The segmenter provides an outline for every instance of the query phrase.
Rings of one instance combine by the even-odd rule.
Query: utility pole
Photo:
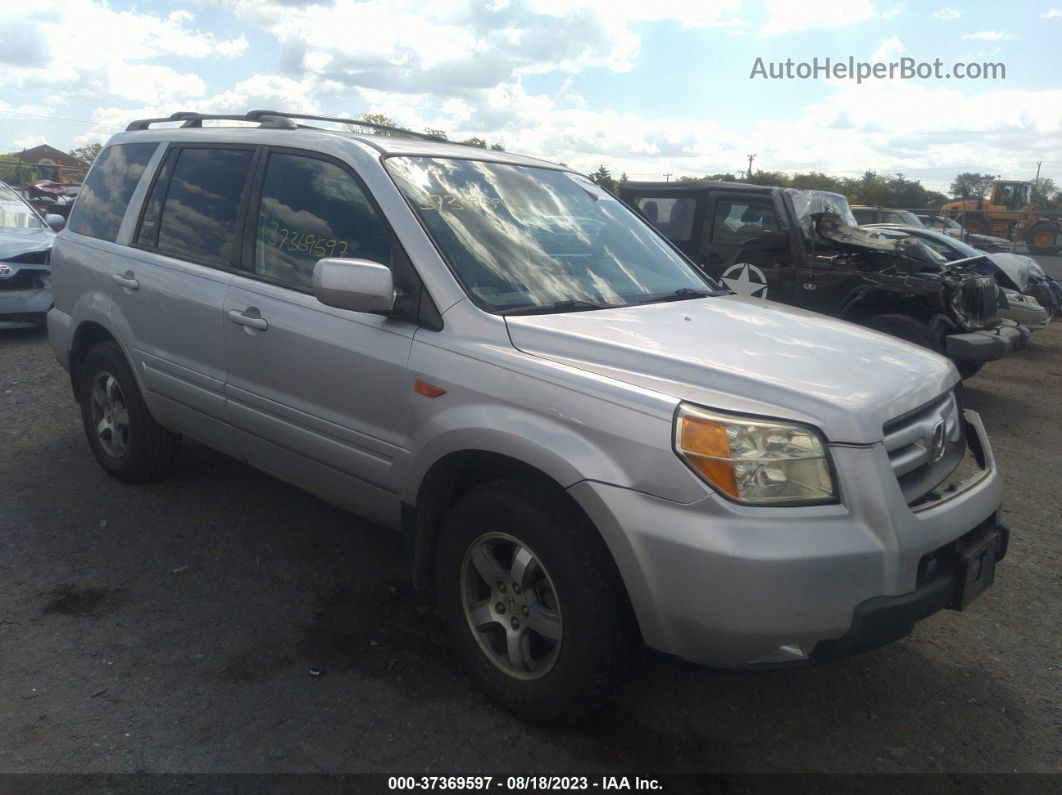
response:
[[[670,177],[672,175],[671,171],[663,174],[664,177],[665,175],[665,181],[669,183]]]
[[[1037,165],[1036,176],[1034,180],[1034,184],[1037,184],[1039,179],[1040,169],[1041,169],[1042,161],[1037,161]]]
[[[752,164],[754,159],[757,157],[757,154],[748,154],[748,168],[746,174],[746,179],[749,180],[751,179]]]

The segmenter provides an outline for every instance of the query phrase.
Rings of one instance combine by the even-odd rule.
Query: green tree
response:
[[[1046,208],[1052,207],[1053,203],[1057,198],[1059,191],[1052,178],[1042,177],[1032,181],[1032,198],[1033,204],[1039,207]]]
[[[69,154],[90,166],[102,150],[102,144],[98,143],[91,144],[70,150]]]
[[[948,189],[953,197],[975,199],[984,198],[991,185],[992,181],[998,177],[996,175],[965,172],[957,175]]]
[[[457,142],[458,143],[483,149],[487,149],[488,145],[486,140],[476,136],[471,137]]]
[[[444,130],[436,128],[425,127],[424,131],[426,134],[440,138],[444,140],[448,140],[448,135]]]
[[[408,137],[408,134],[402,131],[399,124],[391,118],[383,114],[377,113],[366,113],[358,117],[359,120],[372,124],[397,129],[380,129],[373,127],[359,127],[356,123],[347,125],[351,131],[362,133],[367,129],[371,134],[392,137]]]
[[[752,184],[766,186],[789,187],[790,183],[790,178],[786,173],[778,171],[773,171],[757,170],[748,175],[744,181]]]
[[[589,175],[591,180],[603,187],[611,191],[616,191],[619,185],[610,172],[602,163],[596,171]]]

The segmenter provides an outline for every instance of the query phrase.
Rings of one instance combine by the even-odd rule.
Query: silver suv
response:
[[[91,448],[104,470],[131,483],[158,477],[172,465],[184,434],[404,534],[412,553],[414,582],[434,588],[457,653],[482,689],[522,717],[556,725],[606,702],[640,644],[713,666],[763,668],[823,661],[893,641],[937,609],[961,609],[990,584],[1009,535],[999,521],[1000,481],[980,418],[962,407],[954,365],[934,353],[857,326],[723,291],[611,194],[566,167],[520,156],[430,140],[319,129],[304,122],[350,121],[258,111],[217,127],[195,114],[135,122],[111,140],[96,161],[52,256],[55,306],[47,318],[55,356],[69,370]]]

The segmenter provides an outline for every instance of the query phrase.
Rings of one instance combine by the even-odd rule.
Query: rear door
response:
[[[701,251],[698,261],[708,274],[721,281],[731,290],[750,297],[787,302],[791,299],[793,283],[793,259],[788,236],[779,222],[778,211],[770,194],[748,194],[726,191],[713,191],[709,194],[701,235]]]
[[[198,144],[170,147],[150,189],[126,256],[114,265],[112,278],[115,297],[136,334],[136,358],[147,403],[160,421],[227,452],[234,452],[231,432],[225,423],[223,387],[226,371],[222,334],[224,293],[239,261],[239,231],[246,206],[256,146]]]
[[[342,162],[304,151],[274,148],[262,159],[246,228],[243,270],[231,279],[224,307],[224,344],[228,367],[228,412],[242,456],[252,464],[385,525],[397,527],[400,507],[398,488],[413,430],[409,407],[414,383],[406,366],[416,325],[405,320],[332,308],[317,301],[311,289],[314,264],[323,257],[366,258],[392,267],[398,289],[409,289],[407,262],[385,221],[358,177]]]

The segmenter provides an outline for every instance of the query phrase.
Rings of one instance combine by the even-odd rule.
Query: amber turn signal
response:
[[[446,389],[424,381],[416,380],[414,389],[416,393],[432,398],[436,398],[446,394]]]

